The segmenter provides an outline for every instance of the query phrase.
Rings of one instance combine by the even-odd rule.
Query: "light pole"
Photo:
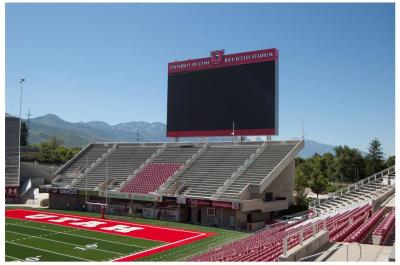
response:
[[[20,79],[20,96],[19,121],[19,127],[18,150],[18,177],[20,182],[20,176],[21,172],[20,168],[21,158],[21,147],[20,149],[21,143],[21,127],[22,123],[21,119],[22,101],[23,81],[24,83],[25,79]]]
[[[20,102],[19,106],[20,104],[19,109],[19,118],[21,119],[22,103],[22,98],[23,88],[23,84],[25,81],[25,79],[20,79]]]

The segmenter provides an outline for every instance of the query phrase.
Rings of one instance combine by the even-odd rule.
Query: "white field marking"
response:
[[[33,236],[27,234],[23,234],[18,232],[10,231],[4,231],[7,233],[5,234],[10,233],[15,233],[23,235],[27,235],[27,237],[23,237],[23,238],[8,240],[11,242],[13,242],[17,240],[19,241],[20,240],[24,240],[32,238]],[[44,236],[50,236],[55,234],[57,233],[50,233],[52,234],[47,234],[39,235],[36,237],[42,238]],[[66,230],[63,232],[67,232],[70,230]]]
[[[140,237],[136,237],[131,235],[122,234],[118,234],[105,231],[100,231],[92,230],[88,228],[84,227],[75,227],[74,225],[73,229],[74,228],[78,230],[85,230],[89,231],[102,233],[105,234],[109,234],[118,236],[122,236],[126,237],[139,239],[144,240],[157,242],[165,244],[167,242],[163,241],[154,239]],[[134,245],[131,245],[129,246],[133,246],[145,249],[145,247],[142,247]],[[33,220],[29,220],[29,221],[39,223],[37,222],[42,223],[39,221]],[[58,224],[47,223],[44,224],[55,225],[56,225]],[[16,218],[8,217],[6,218],[13,219],[18,219]],[[62,225],[60,226],[63,226],[71,227],[73,226]],[[161,227],[156,227],[154,228],[159,228],[164,229]],[[12,224],[5,224],[8,225],[14,225]],[[125,222],[127,224],[128,224],[130,223]],[[103,219],[99,219],[97,220],[101,220]],[[129,225],[132,225],[132,222],[131,224]],[[19,218],[18,220],[20,220]]]
[[[12,259],[21,261],[21,259],[8,255],[6,255],[4,256]]]
[[[142,249],[146,249],[146,247],[129,244],[118,242],[102,239],[95,238],[84,236],[72,234],[67,233],[59,231],[58,232],[54,231],[51,232],[53,232],[56,234],[66,234],[66,235],[78,237],[90,239],[100,241],[117,244],[133,247],[141,248]],[[24,227],[32,229],[47,231],[49,231],[48,229],[44,229],[35,227],[26,226],[14,224],[5,224],[8,225],[12,225]],[[75,231],[78,231],[83,229],[79,229],[75,228],[70,230]],[[88,231],[92,231],[94,230],[90,230]],[[100,231],[99,233],[101,233]],[[118,236],[117,234],[116,236]]]
[[[198,235],[183,239],[173,242],[163,245],[157,247],[142,251],[133,253],[129,255],[127,255],[123,257],[117,258],[120,259],[134,255],[135,255],[146,252],[151,251],[155,249],[156,249],[168,246],[174,244],[186,241],[190,239],[191,239],[205,235],[205,233],[201,233],[203,234]],[[115,260],[111,260],[113,261],[117,260],[116,258]],[[159,253],[154,253],[157,254]]]
[[[45,214],[41,213],[43,214],[37,214],[24,216],[24,218],[36,220],[47,219],[57,217],[59,217],[55,215]]]
[[[41,260],[39,259],[43,256],[41,255],[38,256],[30,257],[25,258],[24,261],[33,262],[37,262]]]
[[[7,223],[7,218],[5,223],[6,225],[9,224],[26,224],[32,221],[27,221],[15,222]],[[14,220],[19,220],[17,219],[11,219]],[[8,219],[10,219],[9,217]]]
[[[78,221],[82,219],[78,218],[64,217],[60,217],[62,218],[48,220],[49,222],[60,223],[67,221]]]
[[[176,231],[184,232],[188,233],[199,234],[204,234],[202,233],[197,231],[189,230],[185,230],[167,227],[160,226],[146,225],[145,224],[128,222],[118,220],[106,219],[114,222],[123,223],[121,224],[136,225],[146,227],[156,228],[161,229]],[[79,218],[80,217],[96,220],[104,221],[104,219],[97,218],[89,216],[83,216],[85,215],[79,216],[80,215],[75,215],[60,213],[55,212],[54,214],[61,215],[58,217],[63,217],[63,215],[68,216],[75,217]],[[28,211],[33,212],[43,213],[43,211],[28,210]],[[11,217],[6,217],[9,218],[13,218]]]
[[[139,230],[143,230],[145,228],[132,226],[122,225],[115,225],[110,227],[104,227],[99,229],[109,231],[114,231],[124,233],[126,233]]]
[[[76,257],[74,256],[61,253],[55,252],[48,250],[43,249],[30,246],[13,242],[8,241],[4,241],[7,243],[21,246],[25,247],[42,251],[58,255],[66,256],[67,257],[74,258],[86,261],[91,261],[93,260],[83,259],[85,258]]]
[[[84,221],[82,222],[78,222],[68,223],[71,225],[81,226],[87,228],[85,227],[90,228],[94,228],[100,225],[107,224],[107,222],[93,221]]]
[[[71,243],[64,242],[56,240],[45,238],[43,237],[46,236],[52,235],[55,233],[41,236],[34,236],[27,234],[11,231],[6,231],[9,232],[22,235],[28,236],[27,239],[32,238],[37,238],[41,239],[55,242],[59,243],[66,244],[74,246],[82,247],[82,245],[75,244]],[[101,251],[110,253],[120,255],[125,255],[122,253],[120,253],[106,250],[98,248],[94,249],[90,249],[92,250]]]

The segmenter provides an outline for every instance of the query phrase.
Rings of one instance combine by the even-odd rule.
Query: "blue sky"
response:
[[[386,154],[394,155],[395,133],[395,88],[394,84],[395,48],[395,13],[394,4],[116,4],[6,4],[6,113],[19,114],[19,78],[26,78],[22,111],[25,115],[30,107],[33,117],[53,113],[71,122],[100,120],[113,124],[137,120],[166,122],[167,66],[169,61],[209,56],[210,50],[225,49],[226,54],[268,48],[278,48],[280,53],[280,89],[279,93],[280,131],[279,138],[299,137],[303,118],[308,139],[334,145],[344,144],[366,150],[371,139],[375,137],[381,140]]]

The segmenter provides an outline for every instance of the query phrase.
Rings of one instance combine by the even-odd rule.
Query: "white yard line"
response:
[[[202,234],[202,232],[190,230],[184,230],[176,228],[166,227],[154,225],[148,225],[137,222],[136,223],[132,222],[123,221],[112,219],[105,219],[107,220],[124,224],[135,225],[139,226],[155,228],[162,229],[170,230],[196,234]],[[33,212],[55,214],[62,216],[69,216],[85,218],[104,221],[104,219],[102,219],[90,216],[84,215],[75,215],[62,213],[46,211],[27,210],[25,211]],[[25,209],[20,209],[23,210]],[[10,218],[12,217],[7,217]]]
[[[70,243],[60,241],[46,238],[43,237],[46,236],[57,234],[55,233],[50,234],[41,236],[35,236],[18,232],[10,231],[6,231],[6,232],[18,234],[28,236],[26,239],[33,238],[37,238],[41,239],[55,242],[63,244],[66,244],[74,246],[82,247],[82,245],[81,245]],[[119,253],[111,251],[105,250],[98,248],[94,248],[96,249],[91,249],[89,250],[101,251],[110,253],[118,255],[126,255],[123,253]]]
[[[101,241],[111,243],[128,246],[133,247],[141,248],[142,249],[146,249],[146,247],[123,243],[112,241],[101,239],[90,237],[78,235],[68,233],[60,232],[58,232],[53,230],[50,232],[53,232],[59,234],[65,234],[71,236],[79,237],[84,238]],[[48,229],[44,229],[40,228],[27,226],[15,224],[5,224],[8,225],[12,225],[19,226],[27,228],[40,230],[45,231],[49,231]],[[90,231],[94,232],[96,231],[88,230],[83,230],[86,231]],[[73,229],[78,231],[81,229]],[[99,233],[101,233],[100,231]],[[118,236],[117,234],[116,236]]]
[[[5,255],[5,257],[6,257],[16,260],[23,261],[19,258],[17,258],[9,255]]]
[[[102,231],[97,231],[93,230],[83,227],[73,227],[76,228],[78,230],[84,230],[88,231],[97,232],[105,234],[109,234],[117,236],[120,236],[132,238],[143,240],[156,242],[161,243],[165,243],[165,241],[158,240],[154,239],[138,237],[133,236],[124,234],[119,234]],[[49,225],[63,226],[64,225],[57,224],[53,224],[44,222],[40,222],[33,220],[29,220],[29,222],[39,223]],[[6,218],[16,220],[22,220],[22,219],[10,217],[6,217]],[[133,245],[134,246],[145,249],[144,247]],[[104,219],[98,219],[98,218],[94,220],[103,220],[104,222]],[[73,215],[68,215],[71,216],[75,216]],[[76,216],[74,217],[78,217],[80,216]],[[67,227],[71,227],[73,226],[69,226]],[[132,223],[131,224],[132,226]]]
[[[7,243],[21,246],[29,248],[46,252],[58,255],[66,256],[67,257],[74,258],[86,261],[93,261],[91,260],[90,260],[83,258],[73,256],[61,253],[55,252],[48,250],[43,249],[30,246],[13,242],[9,241],[4,241]]]
[[[150,251],[152,251],[152,250],[164,247],[174,244],[186,241],[190,239],[192,239],[201,236],[205,234],[202,234],[198,235],[183,239],[173,242],[163,245],[157,247],[142,251],[130,254],[123,257],[118,258],[114,260],[113,261],[121,259],[127,257]],[[171,250],[169,249],[168,249],[164,251]],[[160,253],[156,253],[154,254],[158,254]]]

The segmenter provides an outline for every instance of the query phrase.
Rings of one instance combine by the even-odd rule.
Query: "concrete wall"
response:
[[[84,211],[86,210],[85,199],[85,197],[83,196],[70,195],[49,193],[49,208],[52,209],[67,210]]]
[[[289,250],[286,255],[282,255],[279,257],[279,261],[296,261],[302,258],[307,257],[315,253],[327,243],[329,242],[329,235],[328,231],[320,231],[320,232],[316,234],[316,238],[312,237],[308,239],[303,242],[303,245],[298,245]]]
[[[237,210],[225,208],[200,207],[199,207],[191,207],[191,223],[196,224],[207,226],[215,226],[234,229],[237,225]],[[207,214],[207,208],[215,209],[215,216]],[[201,221],[198,220],[199,212],[201,215]]]
[[[289,205],[293,204],[293,197],[294,183],[295,165],[295,161],[293,160],[277,177],[267,188],[263,191],[261,196],[265,196],[265,193],[271,192],[273,193],[273,197],[285,197],[288,201]]]
[[[293,159],[288,165],[271,183],[265,190],[256,193],[250,192],[249,188],[245,189],[240,195],[240,199],[243,200],[259,199],[264,200],[265,198],[265,194],[269,192],[273,192],[273,197],[286,197],[288,201],[289,205],[293,204],[294,177],[295,173],[295,162]]]
[[[279,211],[288,209],[288,200],[276,200],[265,202],[263,200],[257,199],[253,199],[255,200],[249,200],[243,201],[241,206],[241,210],[245,212],[250,211],[254,211],[259,210],[263,212],[268,212]]]
[[[382,206],[380,205],[384,202],[391,196],[396,192],[394,191],[396,190],[392,189],[390,190],[389,190],[384,194],[380,197],[374,201],[372,203],[372,207],[373,211],[379,210],[378,209]]]

